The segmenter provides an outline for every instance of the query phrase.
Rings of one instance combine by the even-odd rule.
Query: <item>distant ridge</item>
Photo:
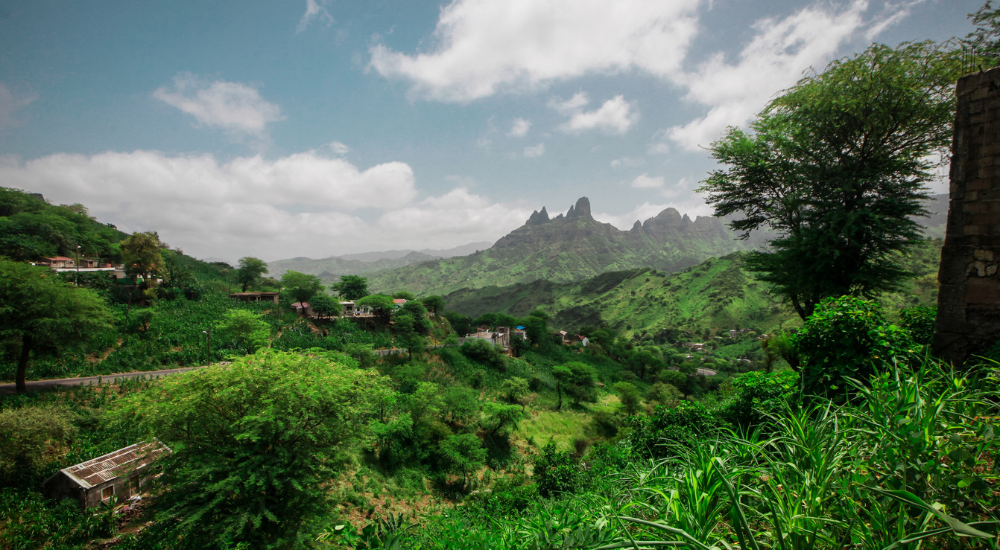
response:
[[[422,262],[368,275],[373,290],[409,290],[420,294],[445,293],[462,288],[479,288],[492,285],[501,286],[543,279],[558,283],[578,281],[606,272],[646,267],[672,272],[694,265],[708,258],[758,247],[762,240],[758,237],[741,242],[722,220],[711,217],[698,217],[694,220],[672,208],[665,209],[656,216],[635,224],[630,231],[622,231],[609,224],[595,221],[588,197],[582,197],[564,213],[551,218],[545,207],[532,213],[524,225],[500,239],[490,248],[468,256]]]
[[[301,257],[268,262],[269,276],[277,278],[287,271],[292,270],[320,276],[324,280],[332,280],[344,275],[362,275],[376,271],[395,268],[423,261],[467,255],[491,246],[490,241],[481,241],[458,246],[450,249],[398,250],[359,253],[316,259]]]

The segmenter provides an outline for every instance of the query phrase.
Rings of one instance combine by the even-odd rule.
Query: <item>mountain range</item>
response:
[[[492,243],[488,241],[470,243],[449,249],[398,250],[359,253],[316,259],[302,257],[268,262],[269,276],[278,278],[288,270],[317,275],[326,282],[337,279],[343,275],[362,275],[378,271],[396,268],[419,262],[467,255],[490,247]]]
[[[541,279],[557,283],[577,281],[606,272],[646,267],[672,272],[694,265],[708,258],[760,246],[764,238],[758,235],[742,242],[718,217],[698,217],[694,220],[670,207],[644,222],[637,221],[628,232],[592,218],[590,200],[583,196],[566,213],[551,218],[544,207],[531,215],[524,225],[498,240],[492,247],[467,256],[421,262],[369,275],[369,287],[374,291],[408,290],[419,295],[448,293],[461,288],[477,288],[493,285],[498,286],[529,282]]]

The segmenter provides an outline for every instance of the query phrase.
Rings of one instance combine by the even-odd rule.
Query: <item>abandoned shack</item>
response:
[[[96,458],[61,470],[46,480],[43,485],[44,494],[49,498],[60,500],[70,498],[78,500],[83,508],[95,507],[117,495],[120,501],[138,493],[151,475],[150,470],[154,462],[164,453],[171,453],[170,449],[157,439],[150,442],[135,444]]]
[[[245,302],[256,302],[261,301],[279,303],[279,298],[280,294],[277,292],[239,292],[230,294],[230,298],[233,299]]]

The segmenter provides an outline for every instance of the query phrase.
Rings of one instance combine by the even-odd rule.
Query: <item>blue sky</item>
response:
[[[589,196],[596,218],[625,228],[670,206],[695,216],[711,213],[694,190],[714,165],[704,149],[729,125],[743,125],[776,93],[793,84],[810,66],[820,70],[831,60],[882,43],[963,36],[971,30],[967,17],[981,2],[961,0],[823,0],[815,2],[743,0],[456,0],[446,3],[408,1],[76,2],[0,0],[0,185],[44,193],[53,203],[85,203],[96,217],[127,230],[157,230],[167,243],[199,257],[234,259],[250,254],[267,260],[402,248],[443,248],[502,237],[544,204],[553,213],[566,210],[579,196]]]

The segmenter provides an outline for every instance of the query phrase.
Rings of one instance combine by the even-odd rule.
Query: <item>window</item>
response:
[[[111,498],[114,494],[114,487],[115,486],[111,485],[106,487],[102,489],[102,500],[106,500]]]

